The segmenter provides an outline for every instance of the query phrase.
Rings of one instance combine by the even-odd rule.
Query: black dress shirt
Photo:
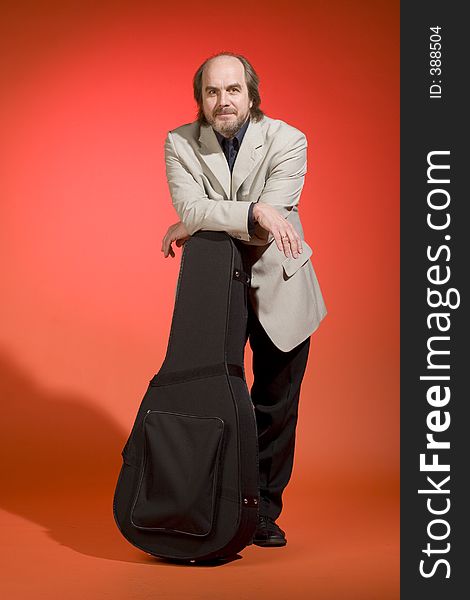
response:
[[[231,174],[232,173],[234,164],[240,147],[249,124],[250,120],[249,117],[233,138],[226,138],[218,132],[214,130],[214,132],[221,146],[228,163]],[[252,236],[254,232],[256,222],[255,221],[253,215],[254,202],[251,202],[248,214],[248,221],[247,225],[250,236]]]

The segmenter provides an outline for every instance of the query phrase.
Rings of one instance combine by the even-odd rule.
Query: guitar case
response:
[[[233,239],[225,232],[199,231],[184,244],[166,356],[160,370],[151,380],[142,401],[129,437],[122,451],[123,462],[114,494],[113,511],[118,528],[127,540],[138,548],[154,556],[174,561],[210,561],[234,556],[250,543],[256,526],[259,506],[258,455],[256,418],[245,378],[244,365],[244,349],[246,340],[248,289],[250,279],[241,254]]]

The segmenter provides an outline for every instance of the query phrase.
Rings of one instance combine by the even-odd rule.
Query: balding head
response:
[[[249,115],[253,121],[261,120],[263,113],[259,108],[261,101],[258,90],[259,79],[253,67],[245,57],[231,53],[221,53],[207,59],[198,69],[193,80],[194,96],[198,106],[198,121],[203,124],[209,123],[217,130],[221,127],[221,133],[229,138],[236,133],[235,128],[239,125],[240,127]],[[242,123],[235,123],[234,118],[229,116],[223,117],[224,113],[228,115],[238,113],[237,121]],[[216,97],[218,102],[213,102]],[[230,87],[233,83],[235,87]]]

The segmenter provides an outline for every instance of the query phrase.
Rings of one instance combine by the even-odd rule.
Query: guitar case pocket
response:
[[[213,526],[218,475],[224,427],[224,421],[217,417],[208,417],[149,410],[143,419],[144,441],[144,453],[140,477],[131,513],[131,524],[142,530],[159,530],[194,536],[205,536],[209,534]]]

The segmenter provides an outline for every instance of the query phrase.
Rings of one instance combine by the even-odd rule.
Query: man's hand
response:
[[[178,222],[170,226],[167,231],[162,241],[162,245],[161,250],[164,254],[165,259],[170,255],[174,258],[175,253],[171,245],[174,241],[178,247],[182,246],[190,236],[184,224],[180,220]]]
[[[274,237],[277,246],[280,251],[284,253],[286,257],[291,257],[291,251],[295,259],[303,251],[300,237],[295,229],[274,207],[262,202],[258,202],[254,205],[253,212],[254,219],[258,222],[261,227],[271,233]]]

